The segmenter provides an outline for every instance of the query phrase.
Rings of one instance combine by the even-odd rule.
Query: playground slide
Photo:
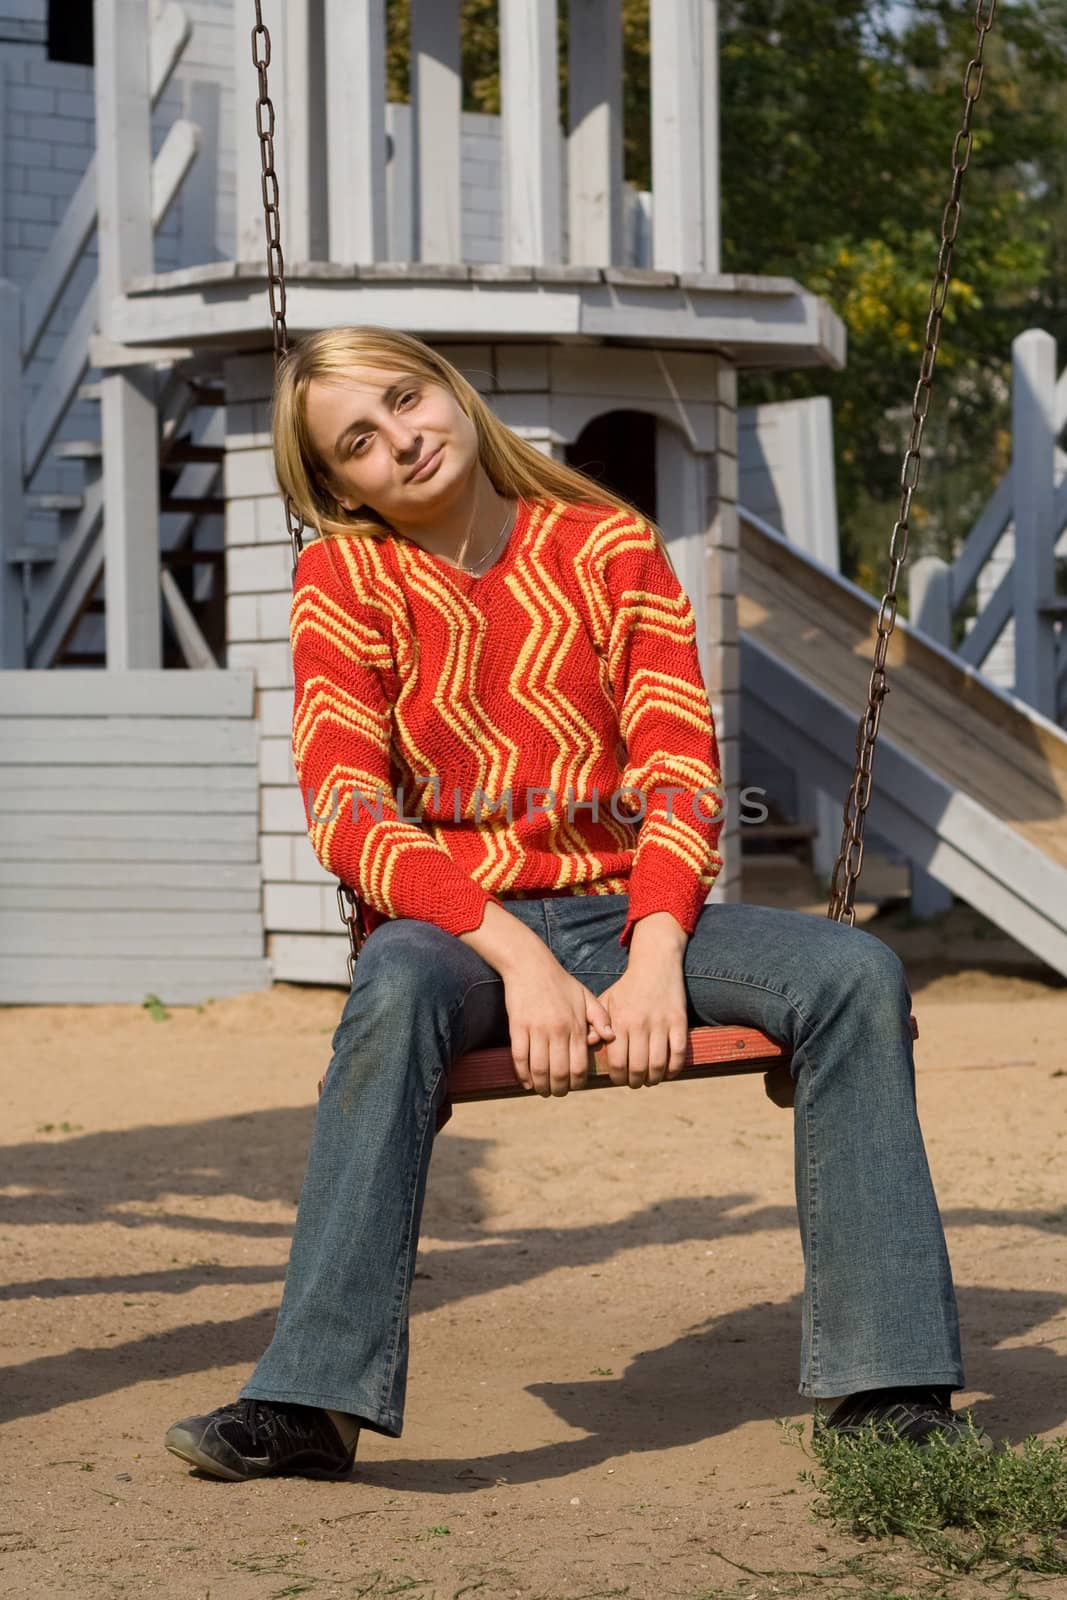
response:
[[[884,701],[869,825],[1033,952],[1067,976],[1067,733],[999,689],[899,621],[887,662],[890,693]],[[739,590],[743,716],[756,737],[830,793],[845,793],[855,755],[857,725],[866,700],[878,608],[870,596],[742,513]]]

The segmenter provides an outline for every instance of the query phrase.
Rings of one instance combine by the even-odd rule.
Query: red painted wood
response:
[[[708,1077],[768,1071],[788,1060],[788,1051],[759,1030],[737,1026],[699,1026],[690,1031],[683,1077]],[[510,1048],[501,1046],[469,1052],[454,1064],[449,1075],[448,1094],[454,1102],[499,1098],[527,1094],[515,1076]],[[612,1087],[605,1061],[589,1079],[587,1088]],[[605,1046],[593,1052],[594,1059],[604,1060]],[[917,1023],[911,1017],[912,1038],[918,1037]]]

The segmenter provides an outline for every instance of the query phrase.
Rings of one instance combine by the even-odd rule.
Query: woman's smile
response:
[[[415,468],[408,476],[407,482],[421,482],[432,476],[440,465],[443,454],[444,444],[438,446],[428,454],[423,456]]]

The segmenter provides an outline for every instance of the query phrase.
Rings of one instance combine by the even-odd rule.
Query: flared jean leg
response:
[[[800,1391],[821,1399],[889,1385],[963,1385],[957,1312],[947,1249],[917,1115],[908,989],[899,958],[877,938],[819,916],[758,906],[706,904],[684,951],[683,969],[691,1023],[738,1023],[758,1028],[790,1046],[795,1083],[795,1184],[805,1272],[801,1340]],[[625,897],[612,909],[609,899],[549,903],[551,946],[563,965],[598,994],[623,972],[628,956],[616,943],[625,913]],[[706,1088],[712,1115],[715,1087]]]
[[[402,1429],[408,1358],[408,1308],[430,1157],[448,1066],[456,1056],[494,1036],[507,1038],[502,984],[497,974],[463,942],[430,923],[407,919],[381,925],[368,937],[356,965],[354,982],[333,1040],[333,1053],[316,1113],[281,1304],[273,1337],[241,1394],[245,1396],[310,1405],[351,1413],[375,1430],[397,1437]]]

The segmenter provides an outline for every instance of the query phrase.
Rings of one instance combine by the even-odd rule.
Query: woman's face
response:
[[[394,527],[419,526],[461,494],[479,460],[474,426],[447,387],[388,368],[356,365],[333,381],[312,380],[307,391],[307,426],[320,461],[326,466],[332,491],[346,511],[368,506]]]

